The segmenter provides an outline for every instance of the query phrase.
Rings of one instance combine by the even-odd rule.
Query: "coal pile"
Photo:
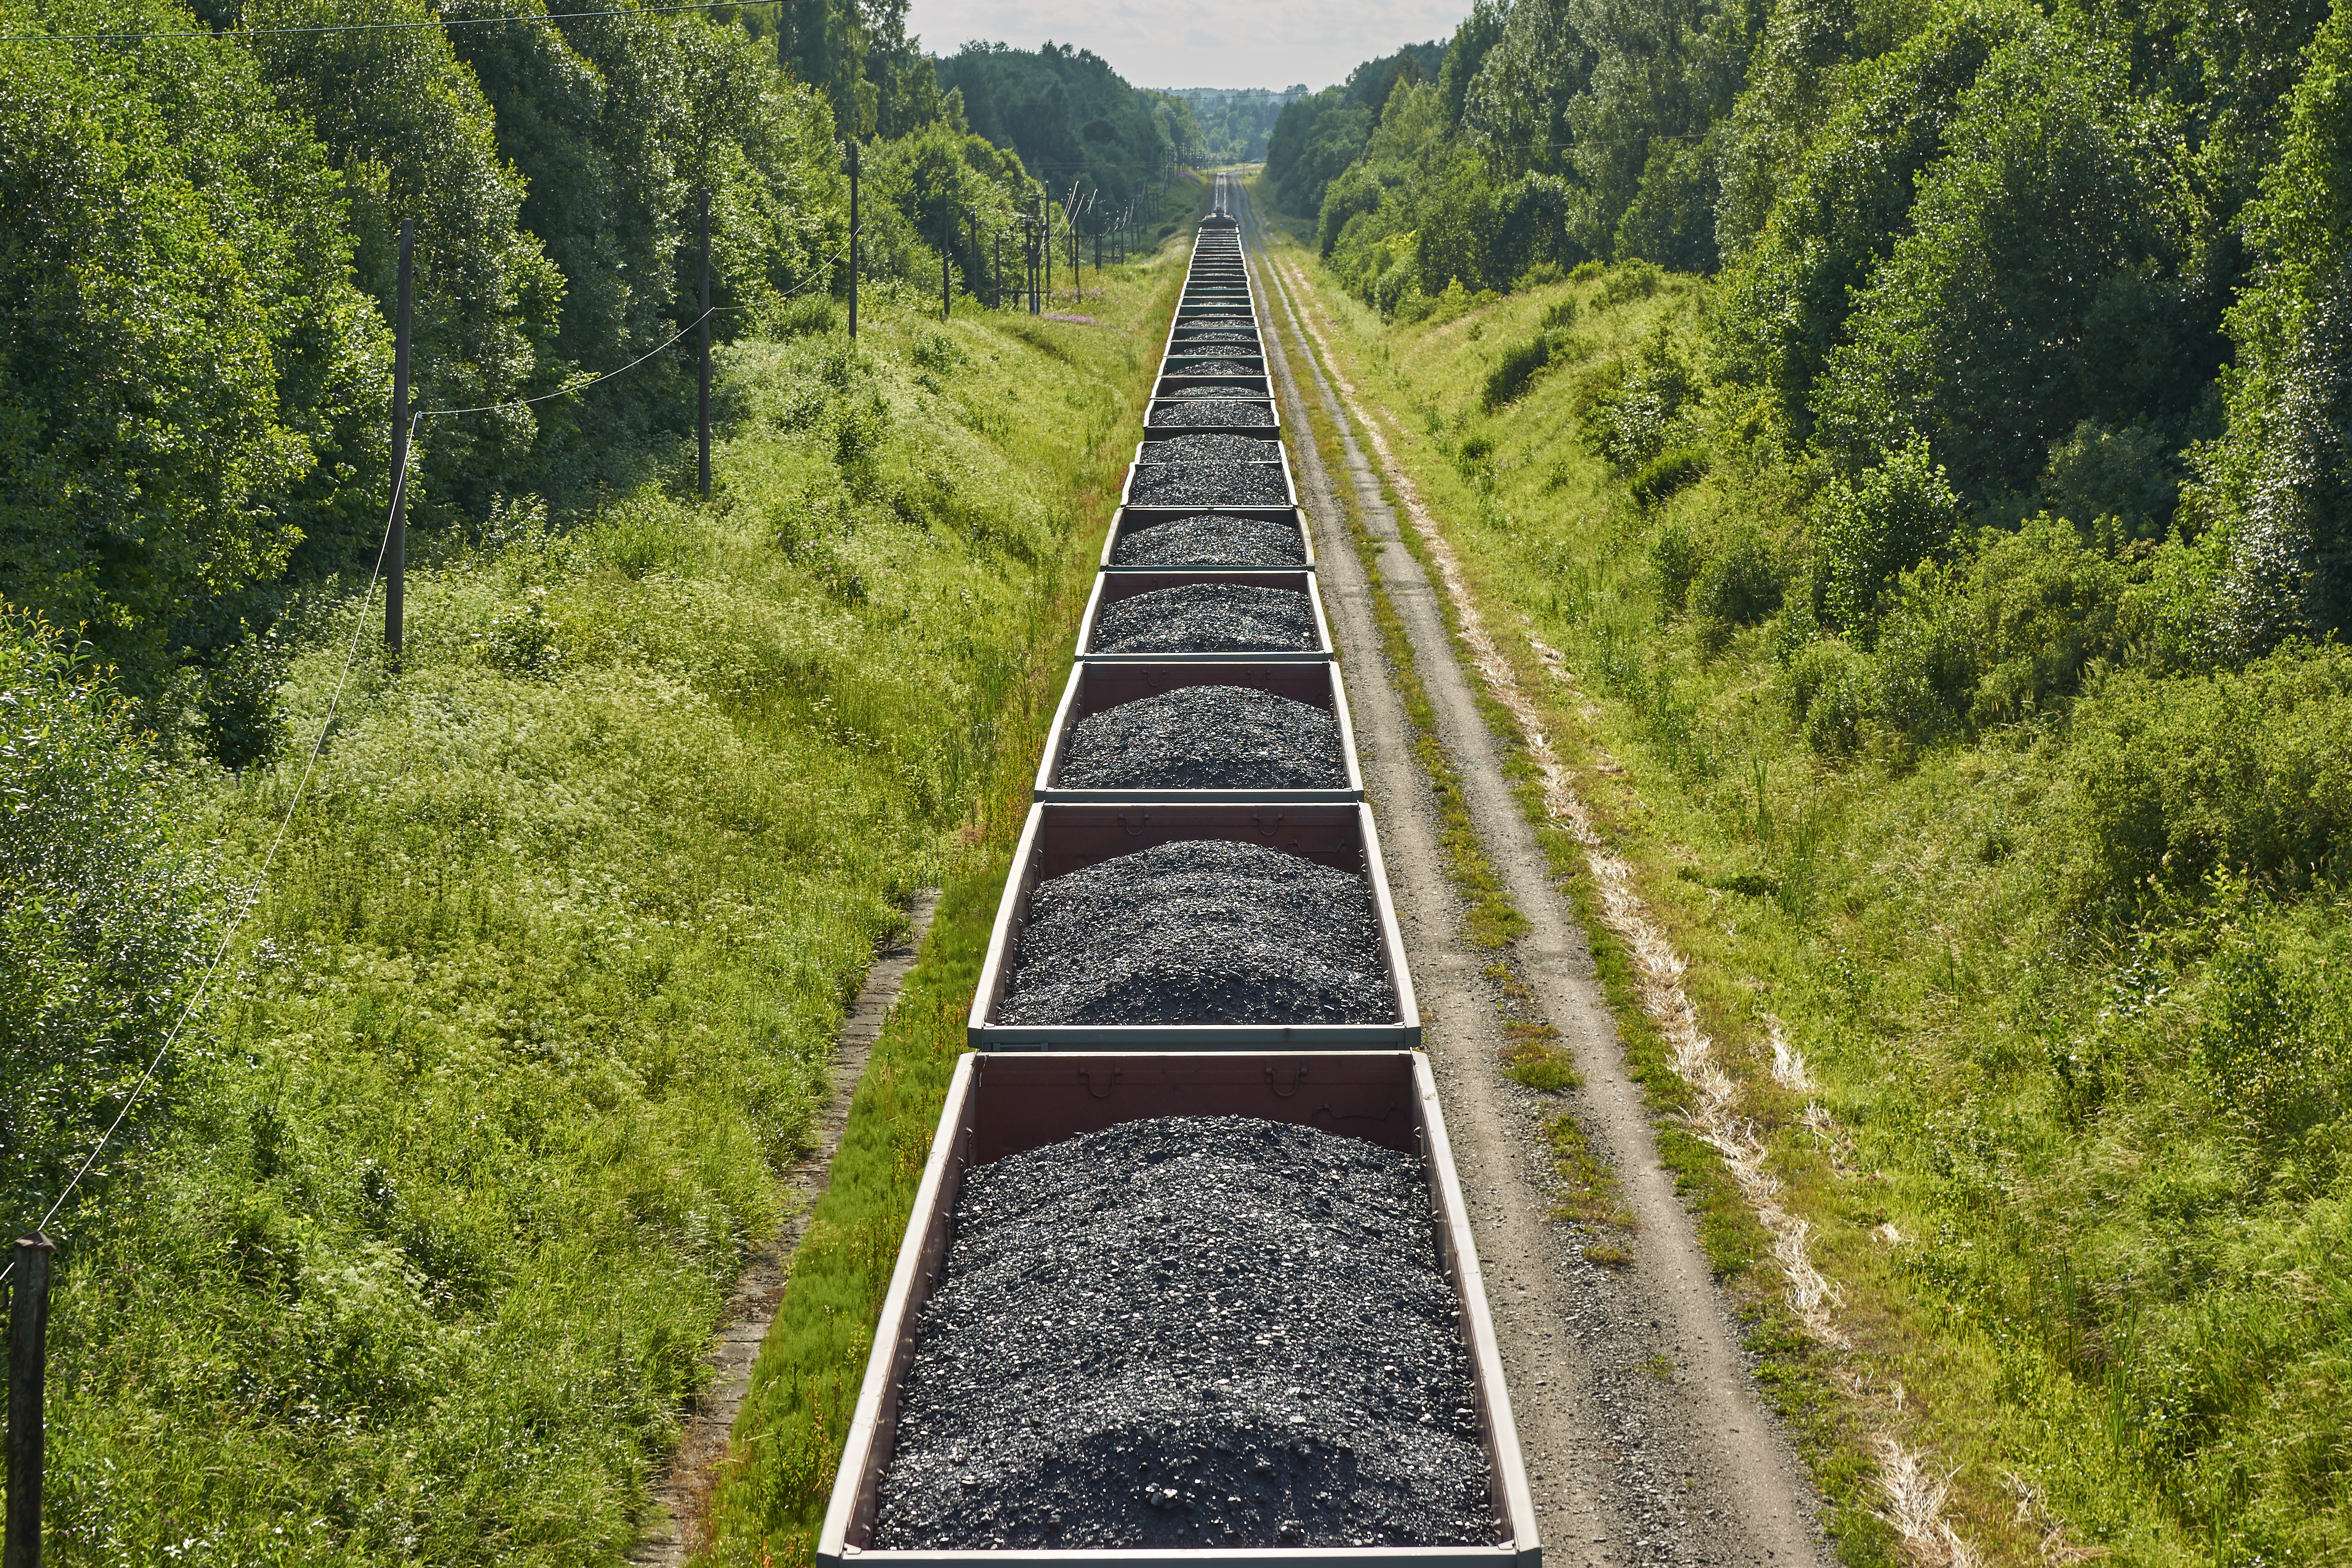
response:
[[[1230,462],[1150,463],[1137,467],[1127,498],[1130,505],[1187,507],[1288,505],[1290,499],[1280,465],[1273,463]]]
[[[1214,392],[1231,389],[1201,389],[1210,395],[1202,398],[1182,394],[1171,395],[1171,400],[1160,402],[1151,411],[1151,424],[1166,426],[1272,426],[1275,420],[1270,406],[1263,402],[1232,400],[1215,397]]]
[[[1221,344],[1256,344],[1258,341],[1255,331],[1205,331],[1197,333],[1179,334],[1175,346],[1180,351],[1196,345]]]
[[[1314,651],[1318,642],[1311,604],[1301,592],[1228,583],[1203,583],[1170,586],[1105,603],[1098,609],[1090,651],[1104,654]]]
[[[1496,1542],[1457,1310],[1432,1238],[1428,1189],[1413,1158],[1335,1133],[1237,1116],[1134,1121],[972,1168],[965,1176],[940,1284],[921,1309],[892,1460],[881,1480],[872,1545],[884,1549],[1437,1546]]]
[[[1142,528],[1124,528],[1112,552],[1114,564],[1133,565],[1220,567],[1304,565],[1306,559],[1304,542],[1297,525],[1287,521],[1204,513]]]
[[[1257,844],[1191,839],[1125,855],[1042,882],[1034,889],[999,1018],[1009,1025],[1320,1024],[1393,1022],[1397,1016],[1394,992],[1384,968],[1372,893],[1365,878]]]
[[[1188,360],[1171,360],[1166,374],[1200,376],[1217,375],[1253,375],[1262,374],[1262,362],[1230,359]]]
[[[1147,464],[1274,463],[1280,461],[1281,444],[1276,440],[1218,434],[1200,434],[1143,442],[1139,461]]]
[[[1072,727],[1055,784],[1061,787],[1110,789],[1297,789],[1345,787],[1348,781],[1337,720],[1332,712],[1316,705],[1247,688],[1193,684],[1126,702],[1082,719]]]

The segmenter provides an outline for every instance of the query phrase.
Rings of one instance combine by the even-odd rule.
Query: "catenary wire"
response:
[[[330,34],[419,29],[510,23],[533,24],[604,17],[740,8],[745,0],[698,0],[695,3],[564,13],[477,17],[440,18],[418,22],[348,24],[256,28],[197,29],[165,32],[115,32],[0,36],[0,42],[109,41]]]

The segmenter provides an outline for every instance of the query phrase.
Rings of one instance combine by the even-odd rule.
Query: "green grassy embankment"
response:
[[[776,1172],[806,1146],[839,1015],[913,888],[943,883],[950,898],[853,1121],[835,1198],[810,1247],[888,1247],[856,1202],[929,1132],[938,1090],[905,1066],[909,1024],[955,1013],[957,975],[1025,801],[1025,784],[1182,258],[1176,244],[1108,278],[1096,327],[871,303],[856,349],[836,331],[736,345],[722,358],[717,493],[706,506],[677,484],[614,499],[576,532],[512,516],[500,537],[412,572],[406,668],[394,675],[371,636],[222,993],[157,1097],[68,1218],[51,1364],[50,1550],[59,1563],[614,1563],[629,1542],[748,1242],[780,1220]],[[183,772],[165,782],[236,887],[257,868],[302,770],[299,753],[242,776]],[[317,624],[285,694],[298,748],[318,731],[354,611]]]
[[[1705,283],[1634,268],[1443,304],[1422,323],[1382,323],[1295,248],[1314,282],[1338,354],[1459,553],[1489,621],[1654,918],[1692,964],[1685,980],[1827,1273],[1843,1287],[1849,1354],[1795,1353],[1784,1373],[1808,1400],[1838,1387],[1849,1418],[1897,1432],[1954,1475],[1948,1513],[1987,1561],[2025,1563],[2083,1547],[2130,1563],[2322,1561],[2347,1539],[2340,1368],[2352,1337],[2340,1274],[2319,1262],[2341,1247],[2352,921],[2327,853],[2294,849],[2345,801],[2343,752],[2326,738],[2352,688],[2340,651],[2287,651],[2239,676],[2167,675],[2119,635],[2099,658],[2079,646],[2154,598],[2137,553],[2060,524],[1984,537],[1920,577],[1871,648],[1829,640],[1809,621],[1805,479],[1748,448],[1732,414],[1697,405],[1682,446],[1628,473],[1597,457],[1614,376],[1703,386]],[[1850,1440],[1823,1448],[1857,1562],[1890,1550]],[[1773,1020],[1804,1061],[1774,1073]],[[1613,999],[1639,1036],[1628,984]],[[1564,656],[1555,678],[1530,641]]]

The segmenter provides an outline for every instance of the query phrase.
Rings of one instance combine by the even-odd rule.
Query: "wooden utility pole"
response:
[[[385,641],[391,661],[396,668],[403,648],[404,615],[405,482],[409,455],[410,416],[409,411],[411,322],[413,290],[413,218],[403,218],[400,230],[395,304],[395,349],[394,372],[391,515],[384,549],[386,582]]]
[[[849,139],[849,341],[856,344],[858,340],[858,138]]]
[[[850,339],[855,342],[858,332],[859,257],[859,147],[853,136],[848,145],[848,173],[850,184],[850,231],[848,247],[850,279],[848,327]]]
[[[699,495],[709,498],[711,480],[709,428],[710,344],[709,192],[704,187],[699,199],[700,289],[698,399],[698,411]]]
[[[37,1233],[16,1241],[11,1275],[5,1532],[0,1560],[5,1568],[41,1568],[45,1456],[46,1345],[53,1242]]]

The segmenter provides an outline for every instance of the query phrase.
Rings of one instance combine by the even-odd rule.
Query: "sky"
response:
[[[1301,82],[1315,89],[1343,80],[1353,66],[1412,42],[1448,37],[1468,8],[1466,0],[1196,0],[1181,6],[1147,0],[912,0],[908,25],[931,54],[951,53],[966,40],[1001,41],[1029,50],[1049,41],[1090,49],[1135,86],[1160,89],[1213,87],[1278,89]]]

